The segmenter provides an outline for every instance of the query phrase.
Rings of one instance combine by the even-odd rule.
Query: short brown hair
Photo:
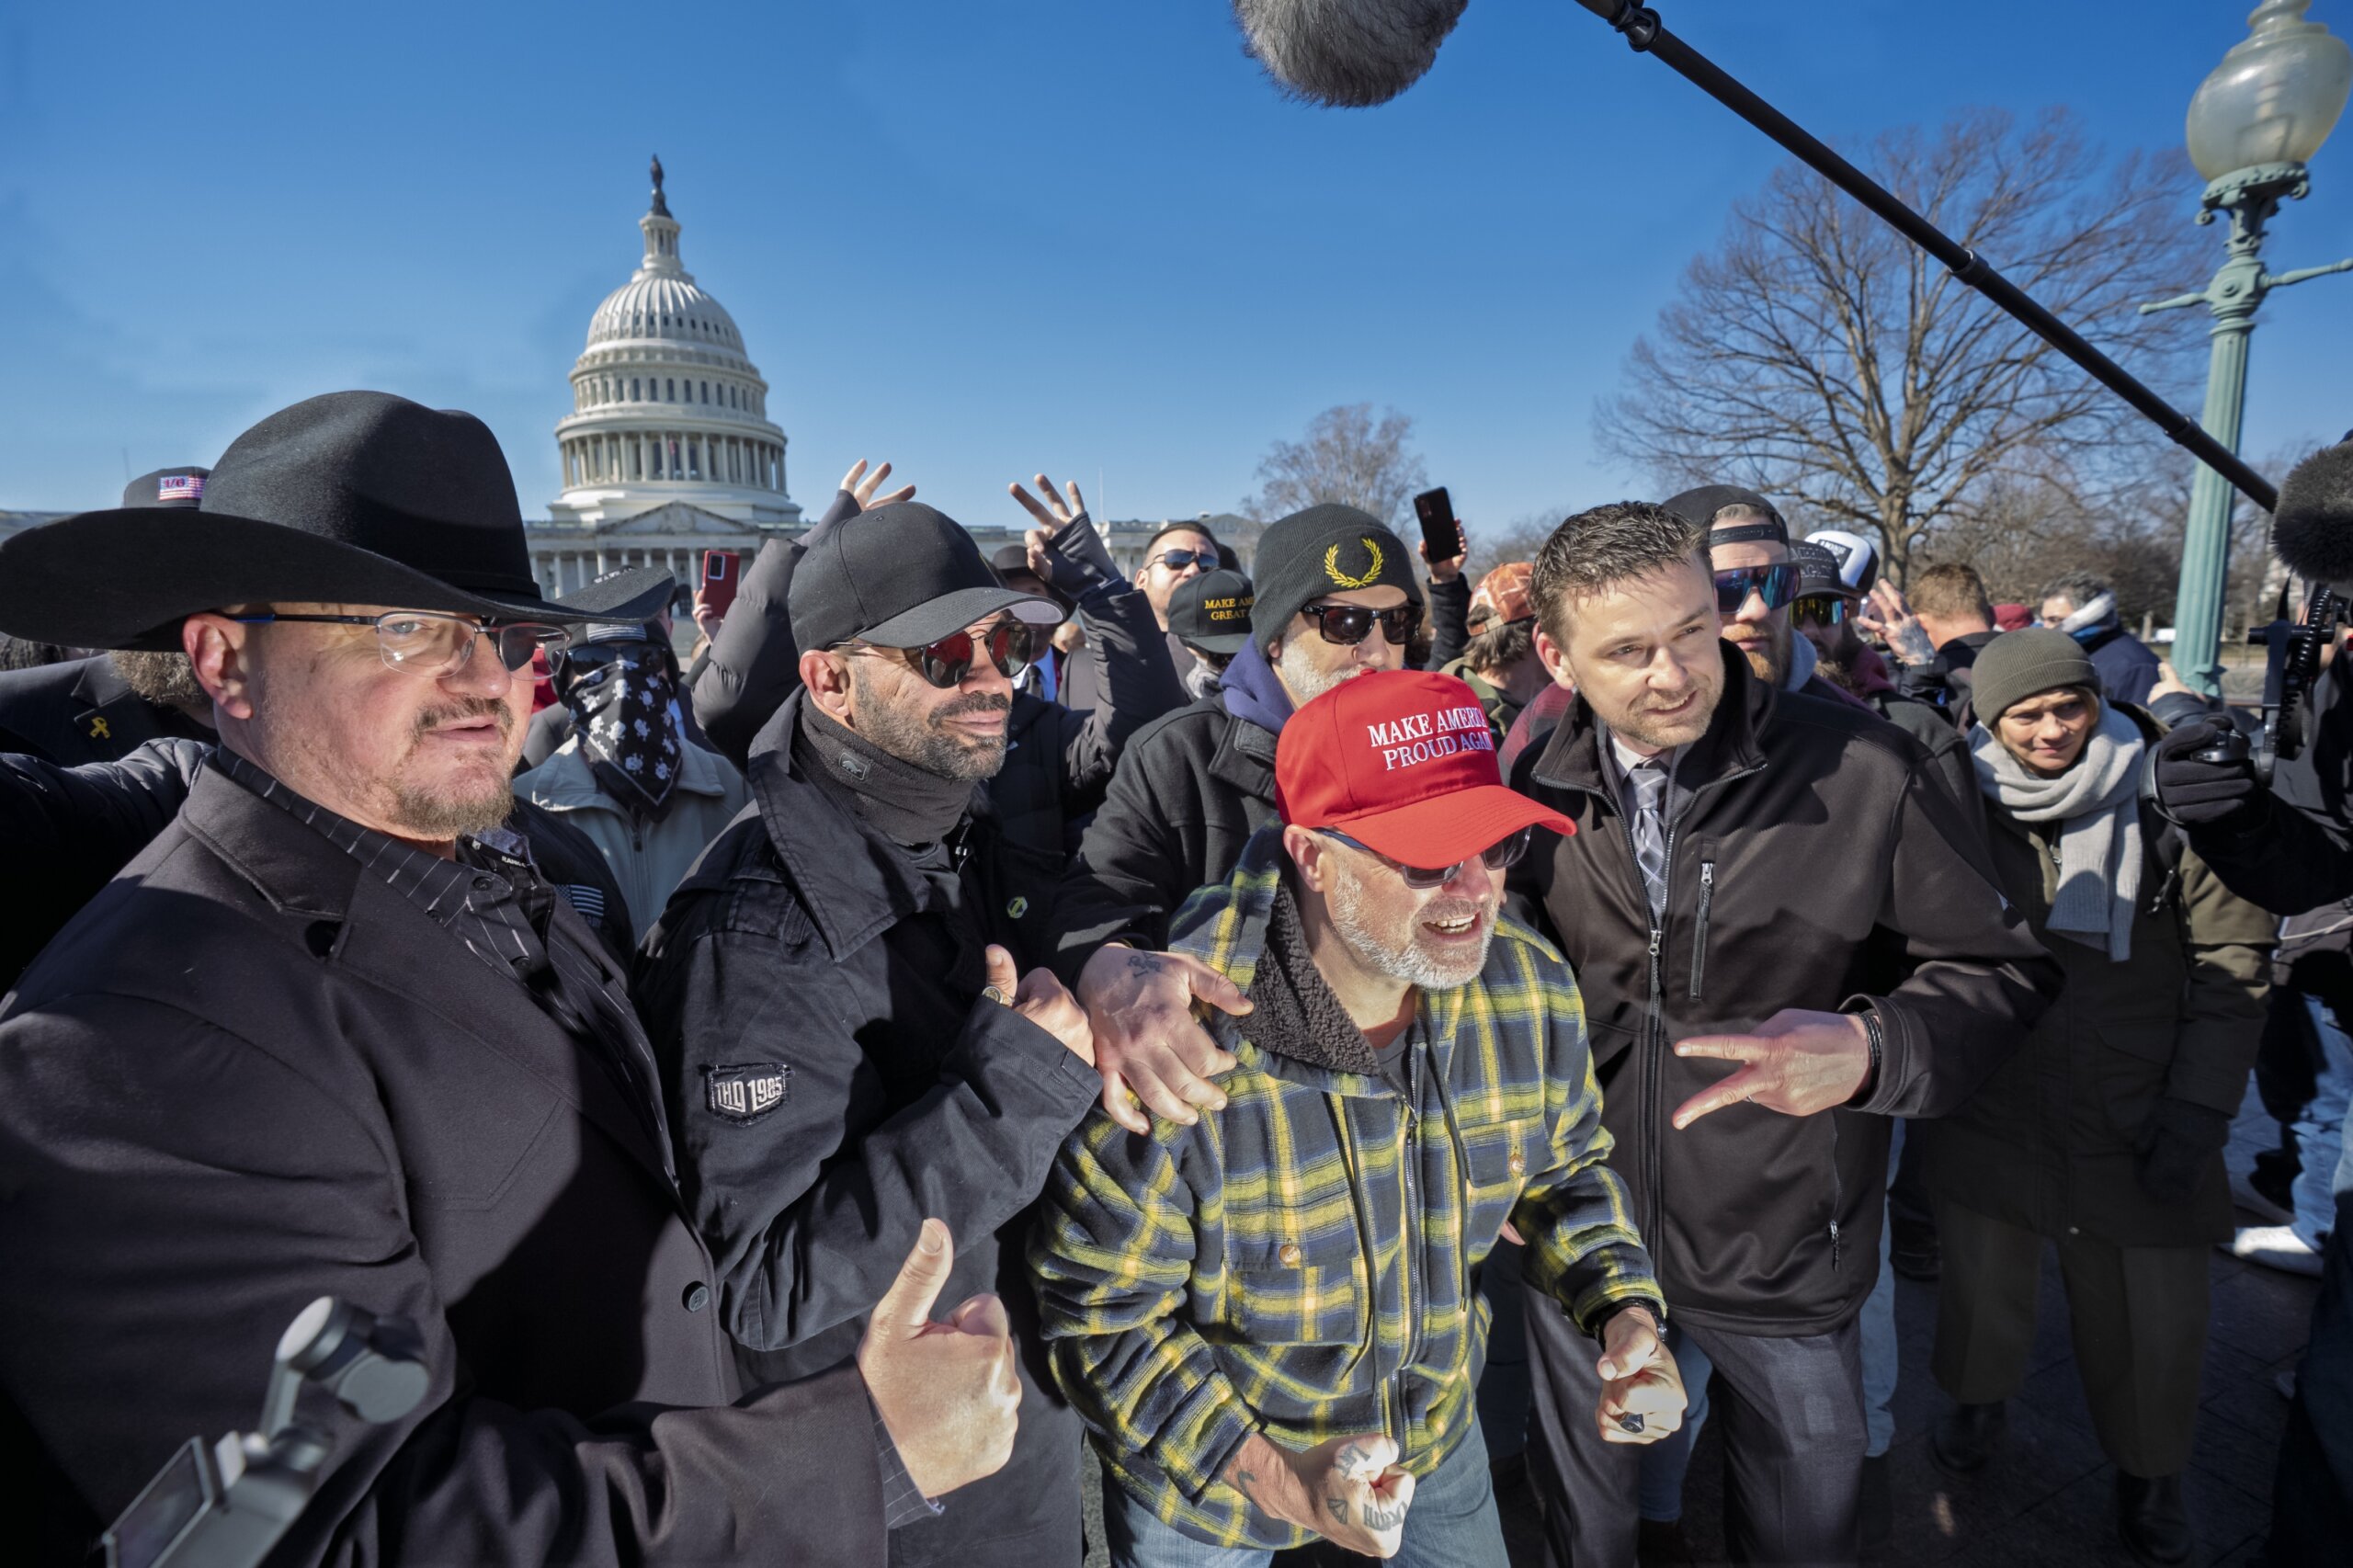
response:
[[[1529,590],[1540,625],[1557,642],[1566,642],[1565,616],[1570,600],[1591,598],[1620,584],[1688,563],[1706,569],[1705,530],[1676,513],[1654,503],[1628,501],[1603,505],[1566,518],[1537,552]]]
[[[1531,652],[1533,629],[1525,619],[1496,623],[1470,638],[1461,656],[1465,664],[1474,672],[1483,676],[1503,671]]]
[[[1944,619],[1978,619],[1991,628],[1994,623],[1993,608],[1981,575],[1969,564],[1953,562],[1932,565],[1915,575],[1906,594],[1913,610]]]

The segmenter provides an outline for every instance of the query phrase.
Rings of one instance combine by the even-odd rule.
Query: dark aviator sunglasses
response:
[[[1441,887],[1459,874],[1465,861],[1440,868],[1408,867],[1348,835],[1331,828],[1315,830],[1341,843],[1376,858],[1397,871],[1406,887],[1422,892]],[[1479,858],[1489,869],[1502,870],[1517,863],[1524,855],[1529,844],[1532,829],[1526,826],[1483,850]]]
[[[953,688],[965,679],[976,660],[976,648],[983,648],[991,663],[1009,679],[1018,676],[1031,663],[1034,642],[1033,629],[1026,623],[1004,620],[988,629],[977,641],[969,631],[960,631],[922,647],[890,650],[908,656],[928,683],[938,689]],[[854,647],[874,645],[848,644]]]

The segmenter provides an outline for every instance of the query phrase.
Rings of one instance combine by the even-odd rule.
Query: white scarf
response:
[[[1982,722],[1972,727],[1969,740],[1982,791],[2024,823],[2061,823],[2058,886],[2047,924],[2049,931],[2106,949],[2111,960],[2121,964],[2130,959],[2130,937],[2143,865],[2138,801],[2144,742],[2135,722],[2103,701],[2099,721],[2075,766],[2053,778],[2030,774]]]

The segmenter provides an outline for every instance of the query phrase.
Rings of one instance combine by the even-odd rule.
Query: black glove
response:
[[[2250,761],[2209,762],[2193,755],[2213,744],[2227,726],[2227,722],[2209,718],[2192,722],[2170,732],[2157,744],[2152,764],[2159,805],[2167,816],[2187,826],[2217,825],[2231,830],[2249,829],[2261,822],[2263,790]]]
[[[1082,511],[1048,538],[1044,546],[1045,582],[1074,602],[1105,583],[1123,586],[1125,583],[1088,513]]]
[[[2232,1119],[2225,1112],[2166,1096],[2158,1099],[2138,1139],[2137,1176],[2142,1188],[2151,1197],[2168,1203],[2185,1203],[2194,1198],[2216,1153],[2225,1146]]]

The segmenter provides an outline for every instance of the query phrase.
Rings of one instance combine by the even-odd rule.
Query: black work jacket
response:
[[[302,1412],[335,1444],[316,1495],[271,1562],[710,1562],[761,1541],[778,1562],[881,1562],[886,1534],[870,1407],[853,1369],[726,1406],[741,1392],[724,1327],[709,1303],[714,1270],[651,1137],[646,1108],[512,981],[489,969],[423,910],[294,816],[208,767],[178,816],[43,952],[0,1010],[0,1241],[12,1286],[0,1293],[0,1385],[95,1515],[112,1517],[182,1441],[251,1426],[278,1335],[306,1303],[329,1294],[416,1324],[431,1383],[415,1413],[366,1427],[323,1402]],[[597,944],[560,899],[551,916],[589,954]]]
[[[1053,915],[1052,965],[1070,983],[1097,948],[1115,937],[1152,950],[1166,948],[1170,919],[1194,891],[1229,877],[1253,831],[1274,816],[1276,733],[1226,711],[1222,694],[1215,693],[1139,731],[1082,841],[1080,855],[1058,890]]]
[[[28,669],[0,672],[0,752],[26,754],[64,767],[118,760],[150,740],[172,736],[212,743],[214,732],[174,709],[149,703],[133,692],[105,654]]]
[[[1677,758],[1675,793],[1688,799],[1670,825],[1666,911],[1656,930],[1595,715],[1581,697],[1546,743],[1520,754],[1511,782],[1574,822],[1573,837],[1539,833],[1511,885],[1568,959],[1583,993],[1615,1169],[1627,1182],[1672,1312],[1736,1333],[1802,1335],[1831,1330],[1856,1312],[1874,1282],[1892,1115],[1933,1116],[1961,1102],[2009,1051],[2059,988],[2059,969],[2001,896],[1981,836],[1910,737],[1859,708],[1767,687],[1727,646],[1724,689],[1709,731]],[[1733,1070],[1721,1060],[1676,1057],[1673,1042],[1702,1034],[1745,1032],[1784,1008],[1836,1011],[1870,1006],[1882,1024],[1883,1062],[1859,1105],[1801,1119],[1738,1103],[1677,1132],[1667,1119],[1679,1105]]]
[[[801,772],[790,742],[807,694],[795,690],[752,749],[752,808],[719,837],[670,900],[639,965],[639,998],[665,1081],[684,1190],[718,1263],[722,1322],[749,1351],[745,1365],[773,1378],[834,1363],[855,1349],[873,1303],[897,1275],[926,1216],[948,1223],[956,1253],[942,1308],[984,1290],[1004,1294],[1030,1360],[1014,1460],[1004,1472],[955,1494],[943,1517],[894,1532],[894,1562],[951,1558],[958,1540],[1054,1534],[1063,1511],[1075,1540],[1077,1425],[1057,1399],[1036,1348],[1020,1218],[1041,1189],[1056,1153],[1101,1092],[1094,1068],[1010,1007],[986,998],[983,943],[1015,937],[1000,838],[986,814],[968,821],[958,896],[952,899],[833,788]],[[766,1107],[732,1087],[763,1081],[777,1087]]]

